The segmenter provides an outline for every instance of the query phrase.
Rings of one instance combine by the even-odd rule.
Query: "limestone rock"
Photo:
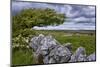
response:
[[[63,45],[70,50],[72,50],[72,44],[71,43],[67,43]]]
[[[96,56],[95,51],[94,53],[90,55],[87,57],[88,61],[96,61],[96,57],[95,54]]]
[[[72,53],[72,45],[71,47],[72,44],[71,43],[67,43],[63,45],[62,45],[55,39],[50,35],[46,36],[45,36],[42,34],[38,35],[40,36],[36,36],[31,39],[29,46],[34,50],[33,54],[36,60],[37,59],[39,63],[39,60],[41,60],[40,63],[42,63],[43,61],[44,64],[57,63],[73,62],[79,62],[88,61],[92,61],[96,60],[95,55],[95,53],[94,53],[87,57],[86,54],[85,48],[81,47],[78,48],[75,52],[76,53]]]
[[[85,49],[83,47],[79,47],[76,51],[71,57],[71,60],[68,62],[76,62],[87,61],[86,52],[85,54]]]

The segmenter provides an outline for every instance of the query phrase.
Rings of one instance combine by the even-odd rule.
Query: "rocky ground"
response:
[[[30,42],[30,46],[33,50],[33,54],[37,61],[37,64],[47,64],[56,63],[60,63],[75,62],[80,62],[91,61],[95,61],[96,60],[95,51],[92,55],[91,53],[88,57],[86,54],[85,48],[81,47],[77,48],[77,49],[73,54],[72,49],[71,43],[66,43],[65,45],[61,45],[58,41],[51,36],[52,35],[45,36],[42,34],[38,35],[40,36],[36,36],[32,38]]]

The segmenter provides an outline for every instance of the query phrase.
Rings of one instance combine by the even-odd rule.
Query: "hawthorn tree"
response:
[[[58,25],[63,23],[65,19],[66,18],[64,14],[58,13],[53,9],[45,8],[47,9],[38,9],[34,8],[32,9],[24,9],[19,13],[16,15],[12,17],[12,22],[13,22],[12,26],[13,30],[14,31],[27,28],[31,28],[35,26],[41,26],[54,25]]]

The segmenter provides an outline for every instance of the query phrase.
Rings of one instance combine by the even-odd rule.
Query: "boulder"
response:
[[[53,50],[52,49],[49,55],[51,59],[52,57],[53,61],[54,59],[56,64],[57,63],[68,62],[71,57],[72,53],[70,52],[68,48],[65,47],[60,45],[60,46],[55,47]]]
[[[91,54],[87,57],[88,61],[96,61],[96,56],[95,52],[92,54]]]
[[[85,53],[85,48],[81,47],[80,46],[72,56],[71,55],[71,60],[68,62],[76,62],[87,61],[86,52]]]
[[[73,62],[78,62],[91,61],[95,61],[96,60],[95,55],[95,53],[92,54],[87,57],[86,54],[85,48],[81,47],[79,47],[73,54],[72,51],[72,45],[71,47],[72,44],[71,43],[67,43],[63,45],[62,45],[55,39],[50,35],[46,36],[45,36],[42,34],[38,35],[40,36],[36,36],[31,39],[29,46],[34,50],[33,53],[34,56],[37,61],[38,64],[42,64],[45,63],[43,64],[58,63]]]

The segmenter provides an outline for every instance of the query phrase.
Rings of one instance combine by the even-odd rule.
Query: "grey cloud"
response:
[[[50,8],[53,9],[58,12],[61,13],[67,14],[65,15],[68,17],[64,23],[65,24],[63,24],[59,27],[58,25],[59,28],[58,29],[64,26],[64,27],[67,26],[68,28],[68,25],[75,27],[73,25],[79,26],[75,24],[80,24],[78,25],[83,24],[83,28],[85,23],[85,26],[91,26],[89,25],[95,26],[95,19],[96,21],[95,15],[96,17],[95,12],[95,6],[89,6],[79,5],[75,5],[65,4],[67,5],[63,4],[65,5],[61,4],[57,4],[43,3],[28,2],[12,2],[12,13],[15,14],[19,12],[23,9],[32,8],[44,8],[42,9],[46,8]],[[70,23],[67,25],[67,24],[69,21]],[[92,27],[93,29],[96,27]],[[51,26],[50,28],[52,28]],[[73,24],[70,24],[71,23]]]

